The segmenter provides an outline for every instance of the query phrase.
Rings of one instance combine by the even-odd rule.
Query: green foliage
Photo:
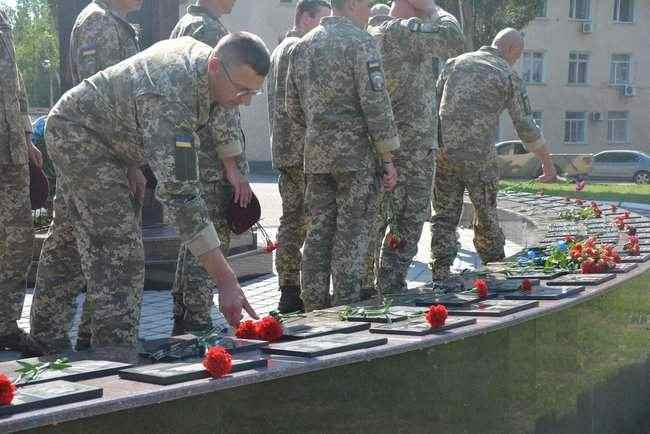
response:
[[[32,106],[46,107],[50,105],[50,73],[54,84],[54,100],[58,99],[57,76],[59,68],[59,56],[58,37],[48,0],[16,0],[16,8],[9,11],[14,28],[13,33],[18,65],[23,77]],[[49,60],[49,71],[46,65],[46,60]]]

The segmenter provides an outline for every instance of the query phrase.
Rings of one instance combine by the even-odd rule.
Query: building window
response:
[[[547,16],[547,0],[536,0],[535,9],[535,17],[537,17],[542,18]]]
[[[625,111],[610,111],[608,114],[608,142],[611,144],[616,144],[629,143],[629,112]]]
[[[568,84],[586,84],[588,81],[588,67],[590,56],[588,53],[571,52],[569,55],[569,61]]]
[[[590,0],[570,0],[570,6],[569,17],[573,19],[580,20],[591,20],[590,7]]]
[[[542,130],[543,132],[543,112],[541,111],[533,111],[531,115],[541,132]]]
[[[566,112],[565,117],[565,127],[564,142],[570,144],[584,144],[586,135],[586,112]]]
[[[633,22],[634,16],[634,0],[614,0],[613,21],[623,23],[629,23]]]
[[[610,84],[617,85],[625,85],[630,84],[630,74],[631,56],[628,54],[613,54],[611,58],[610,75]]]
[[[528,51],[523,53],[523,80],[527,83],[543,83],[544,58],[544,52],[536,52]]]

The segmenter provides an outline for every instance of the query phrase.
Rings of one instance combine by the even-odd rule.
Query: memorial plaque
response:
[[[373,347],[383,345],[387,343],[387,338],[383,337],[377,337],[367,334],[333,334],[307,339],[278,343],[272,343],[267,347],[262,348],[263,352],[270,354],[304,357],[314,357]]]
[[[628,272],[637,268],[638,268],[638,264],[634,263],[617,263],[614,268],[608,271],[608,272],[618,274],[624,274]]]
[[[650,258],[650,254],[648,253],[640,253],[642,254],[636,256],[630,255],[621,255],[621,263],[642,263],[647,262]]]
[[[157,361],[169,361],[195,357],[202,357],[204,353],[204,347],[198,344],[197,336],[192,334],[187,334],[152,340],[147,340],[142,342],[143,351],[139,355]],[[263,346],[267,345],[268,341],[246,339],[242,339],[232,336],[226,336],[214,343],[223,347],[231,354],[238,354],[247,351],[256,350]],[[165,352],[170,352],[173,348],[183,348],[180,350],[175,351],[173,357],[159,357]]]
[[[471,290],[455,293],[450,293],[439,296],[431,295],[418,298],[415,301],[416,306],[420,306],[443,305],[448,307],[453,306],[462,306],[479,301],[480,299],[476,291]]]
[[[297,324],[284,327],[284,331],[283,338],[292,339],[302,339],[309,338],[331,334],[344,333],[350,333],[370,329],[370,322],[351,323],[342,321],[336,321],[324,322],[320,322]]]
[[[103,394],[103,388],[83,384],[60,380],[39,384],[31,384],[17,389],[15,397],[10,405],[0,406],[0,416],[6,416],[18,413],[82,401],[101,398]]]
[[[487,300],[459,307],[449,307],[449,315],[464,316],[477,316],[500,317],[536,307],[539,305],[539,301],[517,300]]]
[[[452,317],[448,317],[444,325],[436,328],[431,328],[430,324],[423,319],[409,319],[411,320],[390,324],[381,324],[375,325],[370,329],[370,333],[412,336],[420,336],[442,332],[476,323],[476,318]]]
[[[560,276],[567,274],[569,272],[562,270],[547,271],[541,270],[531,270],[529,271],[522,271],[520,274],[514,271],[509,273],[507,277],[509,279],[522,279],[526,278],[533,281],[537,280],[537,284],[541,280],[545,280],[554,279]]]
[[[548,282],[547,285],[552,286],[592,286],[599,285],[615,278],[616,274],[571,274],[563,276]]]
[[[48,382],[55,380],[78,381],[108,376],[116,374],[120,370],[133,366],[132,364],[121,363],[109,361],[87,360],[68,362],[71,367],[58,370],[51,369],[45,370],[33,380],[23,383],[18,387],[23,387],[26,385],[33,385]],[[20,362],[37,363],[47,361],[36,358],[31,358],[27,359],[21,359]],[[14,381],[19,377],[19,373],[14,371],[8,374]],[[14,369],[19,369],[20,367],[17,363]]]
[[[421,307],[407,306],[392,306],[387,313],[383,314],[365,313],[367,314],[359,313],[355,313],[347,316],[345,321],[356,322],[387,323],[405,320],[410,317],[422,315],[427,311]]]
[[[585,286],[573,286],[571,287],[539,287],[527,292],[522,291],[518,291],[507,294],[504,295],[504,298],[510,300],[557,300],[573,296],[585,290]]]
[[[199,358],[192,361],[173,363],[163,363],[140,366],[120,371],[119,375],[121,379],[161,385],[168,385],[202,379],[211,377],[203,365]],[[268,360],[263,358],[249,359],[241,359],[233,358],[231,373],[260,368],[266,368]]]

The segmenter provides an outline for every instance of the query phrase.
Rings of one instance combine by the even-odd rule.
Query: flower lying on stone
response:
[[[204,357],[203,361],[203,365],[213,378],[219,378],[230,373],[232,366],[232,357],[222,346],[215,346],[210,348],[209,348]]]
[[[638,236],[634,235],[629,235],[628,237],[628,241],[623,248],[625,252],[632,256],[639,256],[640,254],[640,245]]]
[[[473,282],[474,290],[475,288],[480,298],[487,298],[488,294],[488,287],[487,282],[483,279],[477,279]]]
[[[282,323],[275,317],[270,315],[254,322],[251,320],[242,321],[236,331],[236,337],[244,339],[256,339],[270,341],[275,341],[282,337],[284,331],[283,330]]]
[[[445,324],[448,313],[447,308],[443,305],[431,305],[425,316],[426,320],[431,326],[431,328],[436,328],[440,327]]]
[[[0,373],[0,405],[10,405],[15,395],[16,389],[15,385],[7,375]]]
[[[531,291],[533,286],[531,281],[529,279],[525,278],[526,279],[523,279],[520,285],[520,287],[521,291],[528,292],[530,292]]]

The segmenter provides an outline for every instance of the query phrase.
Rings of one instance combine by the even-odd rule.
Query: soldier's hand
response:
[[[229,324],[233,327],[237,327],[243,317],[242,313],[242,309],[246,311],[254,320],[259,318],[254,310],[246,298],[238,283],[236,281],[225,287],[219,288],[219,308]]]
[[[38,167],[41,168],[43,167],[43,159],[42,154],[38,148],[32,144],[30,144],[32,143],[28,144],[28,148],[29,158],[32,163],[33,164]]]
[[[227,167],[225,171],[226,177],[229,182],[233,187],[234,191],[234,197],[235,203],[238,203],[241,207],[246,208],[250,202],[252,195],[252,190],[247,179],[241,175],[239,170],[236,166],[229,168]]]
[[[395,188],[397,181],[397,171],[392,162],[383,162],[383,168],[384,174],[381,180],[381,191],[391,191]]]
[[[147,181],[142,171],[138,166],[128,167],[127,178],[129,186],[129,189],[136,199],[141,205],[144,204],[144,200],[146,188]]]

